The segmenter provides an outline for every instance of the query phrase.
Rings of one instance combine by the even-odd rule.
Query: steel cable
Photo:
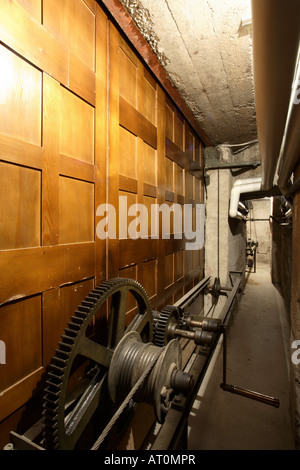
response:
[[[155,365],[161,355],[164,351],[165,348],[160,348],[162,349],[157,351],[153,358],[153,362],[150,363],[136,383],[130,392],[124,400],[118,409],[104,429],[101,434],[92,447],[91,450],[98,450],[100,446],[109,433],[116,422],[128,404],[149,374]]]

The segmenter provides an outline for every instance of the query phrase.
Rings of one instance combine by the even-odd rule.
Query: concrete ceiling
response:
[[[251,17],[251,0],[120,0],[137,24],[143,35],[148,41],[164,66],[172,83],[179,91],[213,145],[224,144],[239,144],[257,139],[252,62],[252,48],[251,27],[244,22]]]

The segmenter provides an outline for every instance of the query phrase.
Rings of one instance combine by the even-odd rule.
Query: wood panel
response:
[[[61,98],[60,131],[60,141],[59,150],[61,154],[81,160],[94,165],[94,108],[88,104],[83,100],[63,87],[61,87]]]
[[[1,2],[0,11],[1,42],[0,49],[0,259],[0,339],[6,342],[8,367],[0,365],[0,426],[9,431],[8,423],[20,424],[20,409],[28,410],[42,389],[46,369],[63,328],[77,306],[92,288],[106,278],[118,276],[136,279],[145,287],[153,307],[158,308],[175,301],[203,275],[203,251],[185,251],[185,239],[176,237],[173,214],[167,240],[162,237],[162,221],[153,223],[151,211],[153,205],[196,203],[203,202],[203,184],[190,170],[190,161],[199,166],[203,165],[201,141],[137,55],[94,0],[12,0]],[[111,203],[116,209],[117,239],[101,239],[94,233],[98,223],[97,209],[102,203]],[[135,313],[134,304],[129,304],[127,322]],[[144,204],[142,214],[135,204]]]
[[[100,204],[107,201],[107,174],[108,170],[107,155],[108,144],[107,140],[108,130],[108,99],[107,86],[108,64],[108,18],[104,12],[94,0],[89,0],[85,3],[96,13],[96,96],[95,123],[95,164],[94,168],[95,184],[95,209],[97,210]],[[106,240],[100,240],[96,235],[95,248],[96,252],[95,257],[96,284],[99,284],[107,275],[107,251]]]
[[[41,173],[40,171],[4,162],[0,162],[0,218],[1,222],[0,229],[0,250],[40,246],[40,225],[41,203]]]
[[[0,325],[1,337],[6,345],[6,365],[1,365],[0,372],[0,393],[11,387],[25,377],[39,368],[42,364],[41,318],[41,296],[35,296],[33,297],[4,306],[0,310]]]
[[[137,59],[129,48],[125,44],[122,40],[121,46],[119,50],[119,66],[122,73],[122,80],[120,80],[120,85],[119,92],[122,97],[131,105],[135,108],[137,107],[137,93],[138,71],[138,63]]]
[[[111,115],[109,169],[109,179],[111,183],[109,187],[108,201],[116,207],[118,231],[119,239],[108,241],[109,277],[115,273],[126,277],[131,276],[150,289],[148,294],[153,302],[157,302],[157,282],[152,280],[157,276],[157,254],[158,240],[151,238],[151,205],[157,203],[158,189],[158,173],[157,102],[157,84],[130,48],[111,24],[110,29],[110,105]],[[126,206],[124,198],[121,203],[119,197],[126,198]]]
[[[60,335],[64,333],[64,329],[74,312],[81,303],[84,298],[94,289],[94,279],[89,279],[69,285],[49,290],[43,293],[43,302],[45,306],[43,314],[43,363],[48,365],[55,352]]]
[[[64,85],[71,88],[76,93],[80,93],[80,96],[93,105],[95,104],[95,76],[92,70],[58,37],[36,21],[30,14],[31,13],[16,0],[7,1],[1,2],[1,9],[0,24],[2,35],[2,42],[15,51],[21,56],[37,67],[50,75]],[[43,11],[43,22],[47,22],[47,14]],[[59,5],[65,3],[54,1],[52,5]],[[76,0],[76,10],[78,7],[80,0]],[[89,12],[90,10],[84,5]]]
[[[18,0],[21,5],[29,12],[31,16],[37,20],[39,22],[41,22],[42,16],[42,0]]]
[[[0,66],[1,70],[0,79],[0,128],[2,133],[22,140],[34,144],[41,145],[41,113],[42,91],[42,75],[40,71],[12,52],[2,45],[0,45]]]
[[[154,273],[161,282],[157,283],[155,293],[151,295],[157,304],[172,300],[184,292],[184,283],[192,284],[198,280],[201,274],[199,252],[185,254],[185,241],[182,233],[174,233],[174,215],[170,210],[170,224],[168,239],[162,239],[162,220],[159,219],[160,224],[157,228],[151,219],[151,207],[155,204],[167,204],[170,209],[173,203],[180,204],[182,215],[182,231],[183,233],[184,207],[185,202],[195,205],[201,201],[201,184],[189,170],[191,160],[200,165],[200,144],[178,110],[157,85],[152,77],[126,43],[120,38],[116,30],[111,26],[110,37],[110,98],[111,122],[110,137],[109,202],[115,207],[118,229],[122,226],[119,240],[108,240],[109,271],[111,274],[130,269],[125,266],[131,266],[140,281],[151,284],[149,266],[155,267]],[[143,204],[143,214],[133,212],[129,218],[125,211],[133,204]],[[128,205],[120,207],[118,197],[126,195]],[[127,220],[127,227],[131,227],[130,233],[123,228]],[[195,215],[192,222],[195,226]]]
[[[37,145],[30,144],[19,139],[14,138],[0,133],[0,159],[4,161],[42,170],[43,166],[43,148]]]
[[[0,368],[0,421],[11,415],[8,421],[18,423],[16,410],[36,398],[41,391],[47,367],[63,329],[75,308],[95,285],[95,278],[99,282],[105,278],[106,272],[105,246],[102,241],[95,240],[95,209],[106,200],[106,89],[107,83],[106,16],[93,0],[83,1],[14,0],[1,2],[0,11],[1,35],[0,56],[0,258],[0,335],[7,348],[7,366]],[[98,88],[98,113],[96,109],[96,83]],[[95,49],[97,44],[99,52],[97,64]]]
[[[120,104],[120,125],[129,130],[134,134],[139,137],[150,145],[154,148],[158,147],[157,146],[157,131],[155,126],[133,106],[122,97],[121,96],[119,100]]]
[[[43,155],[42,178],[42,236],[42,246],[58,245],[59,239],[59,175],[58,171],[59,165],[59,122],[60,100],[60,86],[58,82],[46,74],[43,74]]]
[[[94,257],[95,253],[94,242],[86,243],[34,248],[30,249],[6,250],[1,252],[0,260],[1,278],[0,305],[7,302],[53,288],[88,277],[95,271],[95,261]]]
[[[165,194],[165,201],[169,203],[173,202],[181,205],[183,218],[181,227],[185,228],[184,219],[185,204],[190,204],[193,208],[191,224],[192,231],[196,229],[196,204],[203,202],[203,187],[200,179],[196,177],[192,171],[190,171],[192,161],[197,167],[203,165],[201,150],[201,143],[190,129],[188,124],[181,115],[171,101],[167,99],[165,105],[166,132],[165,139],[166,150],[165,153],[165,183],[166,187]],[[203,277],[203,260],[199,250],[186,250],[184,235],[182,233],[182,239],[175,238],[173,233],[170,238],[170,240],[166,240],[165,252],[169,259],[169,266],[172,258],[174,277],[171,284],[165,286],[165,291],[169,296],[172,292],[172,299],[175,301]]]
[[[143,74],[141,90],[142,91],[142,95],[139,101],[139,108],[141,112],[153,125],[157,126],[157,85],[155,81],[152,76],[148,73],[146,69],[144,69]]]
[[[59,198],[60,202],[59,211],[59,243],[62,244],[94,241],[94,185],[90,183],[74,179],[60,176],[59,181]]]
[[[70,49],[75,56],[76,56],[91,69],[94,70],[95,64],[95,16],[83,0],[65,0],[62,2],[53,2],[53,0],[43,0],[43,24],[53,35],[60,39],[62,43]]]
[[[137,179],[137,137],[126,129],[120,126],[119,133],[119,169],[120,175],[126,176],[132,179]]]

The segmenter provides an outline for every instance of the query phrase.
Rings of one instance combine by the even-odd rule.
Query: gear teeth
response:
[[[155,326],[155,330],[154,341],[155,345],[161,347],[165,346],[166,340],[167,342],[166,333],[166,328],[169,317],[169,312],[165,311],[166,307],[164,308],[160,314],[159,317],[156,322]]]
[[[54,356],[51,361],[51,365],[53,362],[53,361],[58,363],[61,364],[66,364],[66,359],[68,358],[62,358],[57,355],[58,356]]]
[[[48,391],[49,393],[58,394],[60,392],[61,386],[60,384],[56,384],[52,382],[49,378],[49,380],[46,380],[46,386],[45,391],[47,395]]]
[[[55,350],[56,354],[54,357],[60,357],[65,359],[66,361],[69,357],[69,352],[65,351],[61,349],[57,349]]]
[[[91,307],[92,309],[94,305],[94,302],[90,302],[90,301],[83,300],[82,302],[82,306],[84,306],[88,308],[90,311]]]
[[[170,317],[173,313],[175,309],[176,313],[177,311],[176,307],[170,305],[166,305],[162,310],[159,315],[155,318],[154,325],[155,325],[154,332],[154,344],[157,346],[162,347],[166,345],[168,341],[167,334],[167,327],[169,320]]]
[[[81,329],[81,325],[77,324],[79,323],[73,322],[68,322],[68,324],[69,328],[76,331],[77,332]]]
[[[52,364],[51,365],[51,372],[56,375],[60,377],[62,375],[63,375],[65,367],[62,368],[56,365]]]
[[[85,299],[85,300],[93,305],[96,303],[97,299],[98,298],[93,297],[92,294],[89,294]]]
[[[72,347],[74,344],[74,338],[70,337],[67,333],[66,335],[62,335],[61,338],[62,338],[65,343],[66,341],[66,346],[70,345],[68,346]]]
[[[61,403],[61,394],[65,378],[65,372],[69,361],[73,356],[74,349],[78,338],[84,325],[91,320],[91,316],[95,314],[98,302],[102,306],[102,296],[109,296],[111,290],[126,283],[139,289],[144,297],[145,304],[150,311],[151,308],[150,303],[145,289],[137,282],[131,279],[117,278],[102,283],[94,288],[85,298],[77,308],[71,318],[66,327],[53,357],[50,364],[46,379],[42,405],[43,439],[41,445],[48,450],[57,450],[61,448],[59,429],[60,424],[59,419],[59,412],[60,408],[65,406],[65,403]]]
[[[95,293],[94,292],[94,291],[90,293],[89,296],[90,298],[95,299],[95,301],[99,300],[101,296],[99,295],[101,294]]]
[[[74,328],[68,323],[69,328],[65,328],[64,330],[66,334],[70,339],[75,340],[77,336],[80,329],[81,328]]]
[[[72,323],[76,323],[79,327],[81,327],[84,321],[83,318],[73,315],[74,316],[71,316]]]
[[[90,308],[89,307],[82,304],[78,306],[78,310],[81,312],[86,314],[86,317],[89,312],[90,312]]]
[[[60,352],[69,353],[71,352],[72,348],[73,347],[69,344],[64,343],[64,342],[61,341],[58,343],[61,348]]]

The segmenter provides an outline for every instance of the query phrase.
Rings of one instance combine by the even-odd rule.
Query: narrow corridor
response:
[[[287,351],[290,349],[289,328],[282,298],[271,282],[269,265],[259,264],[255,273],[250,274],[228,337],[227,368],[227,383],[279,398],[281,407],[277,408],[237,395],[224,391],[219,387],[222,380],[222,350],[221,348],[208,383],[201,386],[189,420],[189,435],[188,446],[190,450],[279,450],[294,449],[294,444],[289,411],[289,359]]]

